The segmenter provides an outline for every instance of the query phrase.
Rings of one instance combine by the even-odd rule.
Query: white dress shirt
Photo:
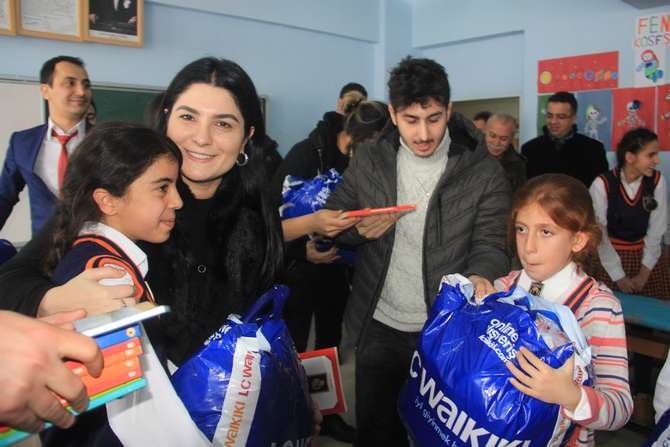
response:
[[[71,138],[66,145],[69,156],[83,139],[86,131],[86,125],[85,120],[80,121],[75,127],[66,131],[58,127],[49,117],[47,131],[38,155],[35,162],[34,171],[44,182],[51,192],[57,197],[59,197],[58,167],[58,163],[61,151],[61,145],[57,138],[51,136],[54,129],[58,135],[71,135],[76,131],[77,135]]]
[[[577,267],[574,262],[571,262],[560,271],[542,282],[542,298],[555,303],[563,304],[565,300],[572,292],[586,277]],[[563,409],[567,416],[574,420],[583,420],[590,419],[592,414],[587,395],[582,388],[580,401],[572,412],[564,408]],[[527,291],[535,280],[529,277],[523,269],[516,284]]]
[[[654,191],[654,197],[658,205],[650,214],[648,229],[644,241],[642,265],[652,270],[660,257],[662,237],[666,231],[668,220],[668,209],[665,177],[661,173],[659,181]],[[596,178],[590,188],[590,194],[592,198],[597,221],[601,226],[603,236],[598,248],[598,252],[602,265],[614,282],[625,277],[619,256],[609,240],[607,230],[607,217],[608,201],[604,183],[601,178]],[[629,199],[635,197],[641,185],[642,177],[628,184],[622,172],[620,180]]]

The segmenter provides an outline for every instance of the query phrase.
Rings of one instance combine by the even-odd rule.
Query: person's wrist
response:
[[[573,382],[573,386],[565,394],[565,399],[558,403],[562,406],[562,407],[571,412],[571,413],[575,411],[581,400],[581,387]]]
[[[45,294],[37,308],[37,313],[36,317],[40,318],[48,316],[56,312],[53,308],[53,304],[55,296],[57,292],[54,292],[55,288],[50,288]]]

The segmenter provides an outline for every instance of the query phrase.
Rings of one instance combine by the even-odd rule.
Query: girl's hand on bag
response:
[[[388,231],[391,227],[398,220],[399,216],[398,214],[381,214],[371,216],[363,217],[357,225],[356,223],[356,229],[360,235],[370,240],[376,240]]]
[[[109,267],[103,267],[84,271],[63,285],[50,289],[45,295],[38,308],[38,317],[43,317],[60,312],[66,312],[78,309],[84,309],[89,316],[116,310],[129,304],[134,304],[134,288],[130,285],[124,285],[104,286],[99,283],[100,280],[121,278],[126,274],[125,270]]]
[[[481,276],[477,275],[472,275],[468,278],[474,286],[474,293],[476,302],[480,302],[487,296],[495,292],[495,290],[493,286],[489,280]]]
[[[544,402],[558,404],[571,412],[575,410],[581,398],[581,388],[573,381],[574,356],[570,357],[560,368],[554,369],[545,363],[526,348],[521,346],[516,358],[519,364],[518,369],[511,360],[505,364],[514,377],[510,379],[510,383],[521,392]]]

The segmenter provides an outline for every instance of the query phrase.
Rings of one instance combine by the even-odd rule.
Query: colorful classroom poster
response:
[[[658,13],[650,15],[637,17],[635,21],[635,27],[633,43],[634,55],[634,87],[661,85],[667,83],[667,63],[670,41],[670,13]]]
[[[622,136],[628,131],[640,127],[647,127],[650,129],[655,129],[655,109],[656,103],[655,98],[656,88],[652,87],[645,88],[627,88],[614,90],[612,96],[613,111],[612,134],[612,147],[616,147]]]
[[[543,60],[538,61],[538,93],[553,93],[559,91],[569,91],[573,92],[583,90],[610,89],[618,87],[619,70],[618,65],[618,51]]]
[[[605,148],[609,149],[611,145],[612,113],[612,90],[597,90],[576,93],[578,103],[577,124],[579,132],[589,137],[602,142]]]
[[[640,87],[653,86],[667,83],[666,63],[667,55],[667,48],[662,46],[658,46],[645,49],[637,48],[634,49],[634,65],[635,69],[634,76],[634,87]]]
[[[548,100],[551,95],[538,95],[537,120],[537,135],[543,135],[543,128],[545,125],[545,116],[547,104]]]
[[[659,145],[661,150],[668,151],[670,150],[670,85],[658,86],[657,97],[657,132],[659,139]]]

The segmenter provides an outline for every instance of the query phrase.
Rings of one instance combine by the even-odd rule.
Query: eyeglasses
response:
[[[545,114],[545,118],[549,120],[555,118],[559,120],[566,120],[572,117],[573,115],[574,114],[569,114],[563,113],[555,114],[547,112]]]

